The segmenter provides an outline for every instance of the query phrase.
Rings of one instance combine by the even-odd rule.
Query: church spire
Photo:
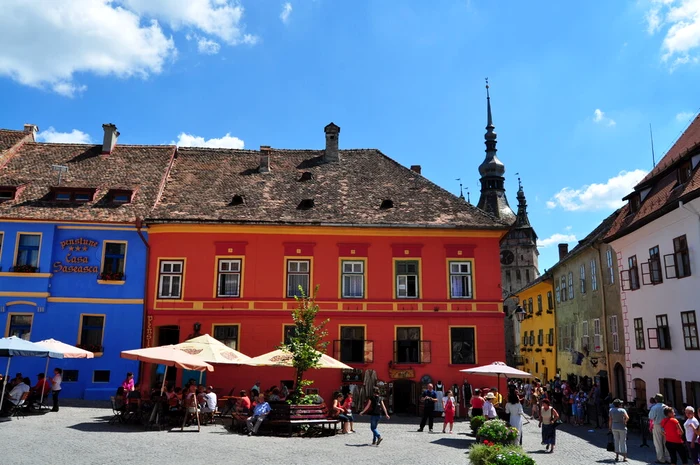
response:
[[[518,205],[518,209],[515,227],[526,227],[531,228],[527,212],[527,204],[520,177],[518,179],[519,188],[517,194]]]
[[[491,107],[489,87],[488,78],[486,78],[487,105],[487,122],[485,138],[487,147],[487,154],[489,150],[496,151],[496,138],[495,127],[493,124],[492,112]],[[493,141],[490,147],[489,145],[489,141]]]

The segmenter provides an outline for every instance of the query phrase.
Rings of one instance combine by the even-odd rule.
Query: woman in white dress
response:
[[[516,440],[516,444],[522,445],[522,435],[523,417],[524,413],[523,408],[518,397],[515,393],[511,393],[508,398],[508,402],[505,407],[506,414],[510,414],[509,424],[513,427],[518,428],[518,437]]]

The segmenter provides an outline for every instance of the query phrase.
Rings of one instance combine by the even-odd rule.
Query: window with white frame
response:
[[[601,352],[602,350],[601,337],[601,330],[600,319],[595,319],[593,320],[594,326],[594,338],[593,351],[597,352]]]
[[[585,264],[581,264],[580,267],[580,284],[581,292],[583,295],[586,291],[586,273]]]
[[[471,262],[465,261],[459,262],[450,262],[450,282],[451,298],[472,298],[472,275]]]
[[[159,288],[158,297],[165,299],[176,299],[181,298],[184,261],[180,260],[162,260],[160,264]]]
[[[309,295],[310,275],[310,260],[287,260],[287,297],[289,298],[307,296]]]
[[[597,283],[597,272],[596,261],[594,258],[590,263],[591,286],[591,290],[595,292],[598,288]]]
[[[568,274],[568,298],[569,300],[573,300],[574,296],[574,289],[573,272],[570,271]]]
[[[612,251],[613,250],[609,249],[606,252],[606,261],[608,273],[608,278],[609,284],[614,284],[615,280],[614,270],[613,263],[613,256]]]
[[[342,261],[342,298],[364,298],[364,267],[365,263],[362,261]]]
[[[238,348],[239,334],[239,325],[215,325],[213,333],[214,338],[221,342],[225,345],[232,349],[237,350]]]
[[[589,329],[589,322],[587,321],[583,321],[582,324],[582,342],[581,340],[582,349],[585,349],[590,350]]]
[[[612,339],[612,348],[613,352],[619,352],[620,350],[618,330],[618,319],[616,315],[613,315],[609,317],[610,330]]]
[[[240,297],[241,270],[241,259],[220,259],[218,263],[218,289],[217,293],[218,297]]]
[[[402,260],[396,262],[395,266],[396,280],[396,298],[419,298],[419,286],[418,261],[412,260]]]
[[[556,284],[555,290],[556,298],[556,302],[559,303],[561,302],[561,291],[559,282],[557,279]]]
[[[641,318],[634,318],[634,322],[635,342],[637,350],[645,350],[645,341],[643,319]]]

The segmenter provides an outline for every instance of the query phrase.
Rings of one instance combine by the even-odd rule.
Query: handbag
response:
[[[607,451],[611,452],[615,452],[614,437],[611,431],[608,434]]]

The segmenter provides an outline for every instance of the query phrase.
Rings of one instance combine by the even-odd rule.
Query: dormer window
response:
[[[390,199],[387,199],[383,200],[380,206],[380,209],[389,209],[394,207],[393,201]]]
[[[692,167],[691,160],[687,160],[680,165],[678,169],[678,180],[679,184],[684,184],[689,181],[692,175]]]
[[[308,181],[313,180],[313,174],[310,172],[303,172],[299,180],[300,182],[304,182]]]
[[[10,200],[14,200],[16,193],[16,188],[14,187],[0,187],[0,202],[8,201]]]
[[[236,194],[233,197],[230,204],[232,206],[240,205],[244,204],[244,197],[241,195]]]
[[[303,210],[307,210],[313,208],[315,204],[314,199],[303,199],[299,204],[297,208],[298,209]]]
[[[630,209],[630,213],[635,213],[640,210],[641,204],[641,200],[639,194],[634,194],[634,195],[630,197],[629,202]]]
[[[93,201],[96,189],[83,189],[61,188],[55,188],[52,190],[53,196],[53,200],[59,202],[68,202],[85,203]]]
[[[108,192],[108,198],[111,203],[120,205],[125,204],[131,203],[133,195],[133,191],[129,190],[119,190],[113,189]]]

